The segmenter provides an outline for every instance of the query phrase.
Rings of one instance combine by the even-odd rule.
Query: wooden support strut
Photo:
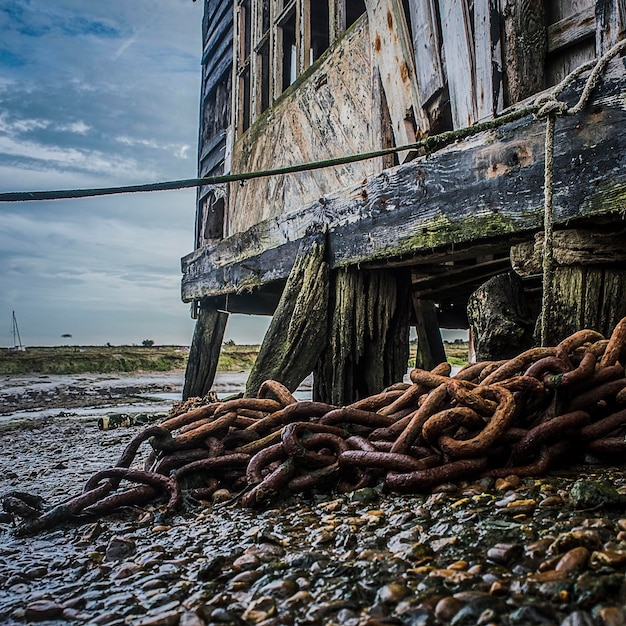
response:
[[[229,315],[226,311],[218,310],[204,301],[200,307],[195,327],[185,375],[185,382],[183,392],[183,400],[193,397],[203,397],[212,387],[217,368],[220,351]]]
[[[246,396],[254,396],[263,382],[269,379],[277,380],[293,392],[306,376],[311,373],[325,345],[327,328],[328,294],[328,264],[326,258],[326,232],[324,230],[302,241],[278,305],[262,344],[254,366],[247,381]]]

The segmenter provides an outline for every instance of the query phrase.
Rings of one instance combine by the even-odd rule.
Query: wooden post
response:
[[[608,336],[616,325],[626,314],[626,251],[624,247],[624,230],[616,232],[615,228],[604,230],[598,227],[593,229],[571,229],[554,232],[554,256],[555,266],[552,320],[548,330],[547,345],[554,345],[577,330],[589,328]],[[512,247],[511,258],[514,269],[522,275],[533,275],[539,273],[543,248],[541,236],[537,236],[535,241]]]
[[[544,88],[544,67],[547,47],[545,11],[543,0],[500,0],[504,29],[504,63],[506,83],[504,105],[508,106],[540,91]]]
[[[208,303],[201,302],[187,364],[183,394],[183,400],[193,397],[203,397],[212,387],[217,369],[218,362],[222,343],[229,315],[227,312],[217,309]]]
[[[381,391],[388,385],[401,381],[407,370],[409,347],[409,339],[410,281],[407,271],[393,272],[385,270],[360,270],[353,266],[337,270],[331,277],[331,292],[329,330],[326,348],[314,371],[313,399],[340,405],[344,405]]]
[[[263,382],[268,379],[277,380],[294,392],[304,378],[312,372],[326,342],[328,303],[328,264],[325,258],[326,247],[325,240],[325,232],[321,232],[310,238],[304,239],[300,247],[294,264],[246,385],[246,396],[254,396]]]
[[[413,297],[413,301],[416,317],[417,350],[416,357],[416,367],[429,370],[441,363],[446,361],[446,356],[439,326],[435,304],[433,301]]]
[[[491,278],[470,296],[467,309],[477,361],[509,359],[532,346],[535,321],[526,303],[521,278],[512,271]]]

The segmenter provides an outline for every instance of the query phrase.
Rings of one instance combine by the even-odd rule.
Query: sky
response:
[[[202,3],[189,0],[108,0],[104,3],[73,0],[0,0],[0,191],[47,190],[117,186],[196,177],[200,79]],[[71,345],[138,344],[149,338],[159,344],[189,345],[194,329],[188,306],[180,300],[180,258],[193,250],[195,194],[193,190],[134,194],[85,199],[0,204],[0,346],[12,346],[12,310],[16,315],[24,345]],[[245,343],[260,341],[270,320],[231,315],[225,339]]]

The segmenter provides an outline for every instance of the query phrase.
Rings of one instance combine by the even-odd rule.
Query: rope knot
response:
[[[569,110],[568,105],[564,102],[560,101],[550,94],[547,94],[537,99],[535,103],[539,108],[535,115],[536,118],[543,118],[550,115],[563,116],[567,114]]]

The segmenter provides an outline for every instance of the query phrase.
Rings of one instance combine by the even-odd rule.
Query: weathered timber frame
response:
[[[302,209],[259,223],[251,228],[186,256],[182,261],[182,295],[184,301],[230,295],[230,310],[235,310],[238,295],[288,277],[300,242],[310,229],[328,226],[328,254],[331,269],[352,265],[383,267],[391,263],[415,267],[478,255],[507,252],[512,242],[528,238],[542,226],[544,123],[529,116],[521,120],[455,144],[432,155],[392,168],[353,186],[328,195]],[[626,172],[619,162],[626,158],[626,135],[619,131],[626,125],[624,70],[624,59],[614,59],[586,110],[575,118],[563,118],[557,125],[555,163],[555,221],[558,226],[576,220],[621,219],[626,197]],[[581,87],[582,78],[562,98],[572,104]]]
[[[361,0],[320,0],[312,5],[310,0],[235,0],[235,32],[234,45],[235,77],[233,95],[235,139],[247,131],[259,118],[325,51],[355,20],[365,9]],[[314,26],[314,17],[322,22],[322,29],[318,32]]]
[[[252,383],[276,372],[292,386],[298,339],[284,329],[295,328],[302,315],[297,293],[315,293],[316,284],[299,285],[301,252],[314,243],[316,234],[326,231],[324,261],[329,270],[327,317],[303,314],[309,332],[327,334],[315,370],[314,397],[342,404],[402,376],[409,322],[418,333],[418,365],[429,367],[445,358],[439,328],[468,327],[467,305],[471,294],[488,278],[511,271],[511,246],[528,241],[543,228],[544,122],[529,115],[429,154],[405,150],[369,161],[228,185],[225,190],[203,188],[198,216],[197,250],[183,259],[182,298],[199,306],[205,317],[221,311],[277,315]],[[625,36],[626,0],[323,0],[234,0],[232,107],[229,128],[201,147],[201,171],[206,173],[216,146],[224,146],[224,168],[236,172],[271,169],[411,143],[424,136],[465,128],[522,106],[583,63],[599,56]],[[623,228],[626,177],[620,165],[625,156],[624,60],[614,60],[585,110],[576,116],[558,119],[554,168],[554,222],[557,228]],[[399,313],[365,352],[364,310],[382,317],[395,306]],[[541,275],[524,275],[524,291],[535,314],[541,291]],[[599,267],[590,290],[611,281],[610,271]],[[584,76],[562,96],[570,104],[577,98]],[[204,101],[223,111],[222,91]],[[362,366],[380,358],[378,374],[370,376]],[[558,294],[559,306],[570,306],[571,295]],[[205,0],[208,6],[224,6],[224,0]],[[278,345],[286,346],[283,358],[275,352]],[[611,309],[610,294],[600,300]],[[210,341],[220,341],[221,326]]]

